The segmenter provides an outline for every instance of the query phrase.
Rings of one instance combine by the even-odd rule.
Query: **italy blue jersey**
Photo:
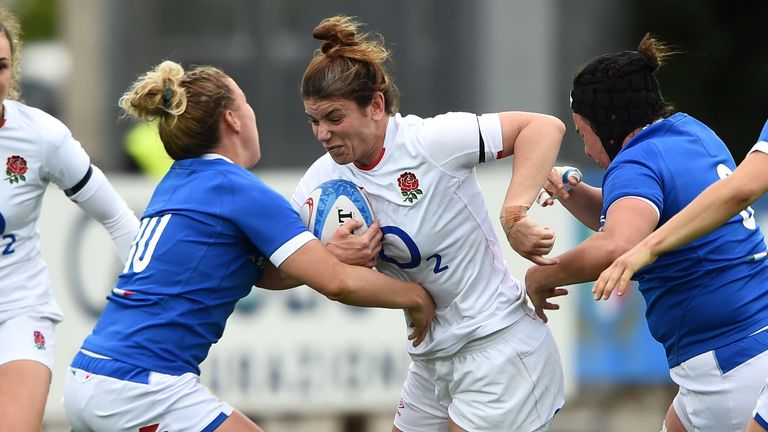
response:
[[[83,349],[149,370],[174,375],[192,372],[199,375],[199,365],[206,357],[210,348],[221,336],[237,301],[249,293],[253,284],[262,276],[267,259],[277,266],[313,237],[284,197],[266,185],[250,172],[222,158],[195,158],[176,162],[158,185],[141,220],[141,227],[122,272],[103,312],[92,333],[83,344]]]
[[[713,232],[662,256],[658,260],[635,275],[646,302],[646,316],[652,335],[664,345],[670,368],[692,357],[743,338],[768,324],[768,260],[758,259],[767,248],[751,208],[747,208]],[[727,148],[711,129],[686,114],[679,113],[646,127],[626,144],[609,166],[603,179],[603,221],[609,206],[623,197],[635,197],[646,200],[659,211],[659,226],[680,211],[712,183],[730,174],[735,168],[735,163]]]

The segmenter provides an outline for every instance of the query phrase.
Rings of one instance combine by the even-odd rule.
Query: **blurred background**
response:
[[[209,64],[222,68],[241,85],[257,115],[263,158],[254,172],[288,196],[302,171],[324,152],[310,132],[299,96],[299,83],[304,69],[318,43],[310,35],[321,18],[337,14],[355,15],[368,24],[365,30],[383,35],[394,56],[390,70],[401,91],[401,113],[430,116],[449,111],[492,112],[504,110],[540,111],[556,115],[569,126],[558,161],[581,167],[592,185],[601,181],[571,125],[568,95],[573,74],[596,54],[634,49],[646,31],[671,44],[680,52],[658,73],[664,95],[674,105],[711,126],[725,140],[738,163],[754,143],[768,112],[768,38],[764,29],[768,2],[737,3],[689,0],[439,0],[362,2],[351,0],[0,0],[0,5],[19,15],[24,33],[22,94],[25,101],[62,119],[139,215],[157,180],[151,136],[121,119],[116,101],[137,76],[166,58],[188,65]],[[254,293],[243,301],[204,367],[202,378],[217,394],[260,422],[267,431],[388,432],[408,362],[402,340],[404,332],[401,313],[363,310],[332,304],[305,289],[282,293]],[[597,305],[589,299],[589,286],[574,288],[552,321],[567,373],[568,401],[552,431],[657,431],[675,391],[669,380],[662,349],[647,333],[640,295]],[[57,365],[46,417],[45,431],[67,430],[60,404],[62,371],[97,317],[120,266],[105,251],[111,247],[108,238],[59,193],[50,193],[40,226],[56,294],[67,316],[57,332]],[[555,254],[566,250],[589,234],[558,207],[551,210],[535,209],[533,215],[556,229],[558,238]],[[510,161],[498,161],[479,171],[491,214],[496,214],[509,175]],[[512,274],[521,278],[529,264],[507,251]]]

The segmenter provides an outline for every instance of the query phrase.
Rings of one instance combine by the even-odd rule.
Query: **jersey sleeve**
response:
[[[90,165],[90,158],[81,145],[72,135],[68,128],[62,123],[52,117],[48,116],[47,120],[49,129],[48,133],[49,141],[45,150],[43,168],[46,179],[56,184],[60,189],[65,190],[69,189],[78,183],[85,175]]]
[[[503,148],[501,125],[498,113],[478,115],[470,113],[454,112],[425,119],[419,131],[418,139],[427,156],[437,165],[448,172],[462,176],[470,172],[473,168],[481,163],[496,159]]]
[[[619,200],[630,197],[642,199],[656,208],[657,212],[661,214],[663,207],[663,176],[655,167],[662,165],[656,147],[648,145],[640,149],[633,149],[632,155],[626,155],[619,160],[615,160],[606,173],[603,183],[603,214],[605,214],[612,204]]]
[[[302,223],[298,214],[284,197],[256,178],[256,182],[243,187],[236,187],[235,191],[247,191],[246,196],[235,196],[233,200],[233,206],[228,216],[240,227],[258,249],[277,267],[306,243],[315,238]]]
[[[768,119],[763,127],[761,132],[756,143],[749,152],[748,154],[757,151],[768,154]]]

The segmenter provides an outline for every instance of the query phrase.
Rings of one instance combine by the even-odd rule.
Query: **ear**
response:
[[[385,108],[385,101],[383,93],[379,92],[375,92],[369,106],[369,110],[372,120],[379,120],[386,115]]]
[[[241,125],[238,119],[234,115],[232,110],[226,110],[222,116],[222,120],[225,126],[232,129],[234,132],[239,133],[241,129]]]

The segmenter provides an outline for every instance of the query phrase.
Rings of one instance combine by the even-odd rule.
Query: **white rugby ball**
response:
[[[325,182],[318,186],[310,195],[302,206],[299,213],[302,220],[312,233],[324,244],[328,243],[337,229],[349,219],[353,219],[362,222],[363,226],[354,231],[355,236],[364,233],[373,222],[374,217],[370,203],[363,189],[351,181],[340,179],[334,179]]]

